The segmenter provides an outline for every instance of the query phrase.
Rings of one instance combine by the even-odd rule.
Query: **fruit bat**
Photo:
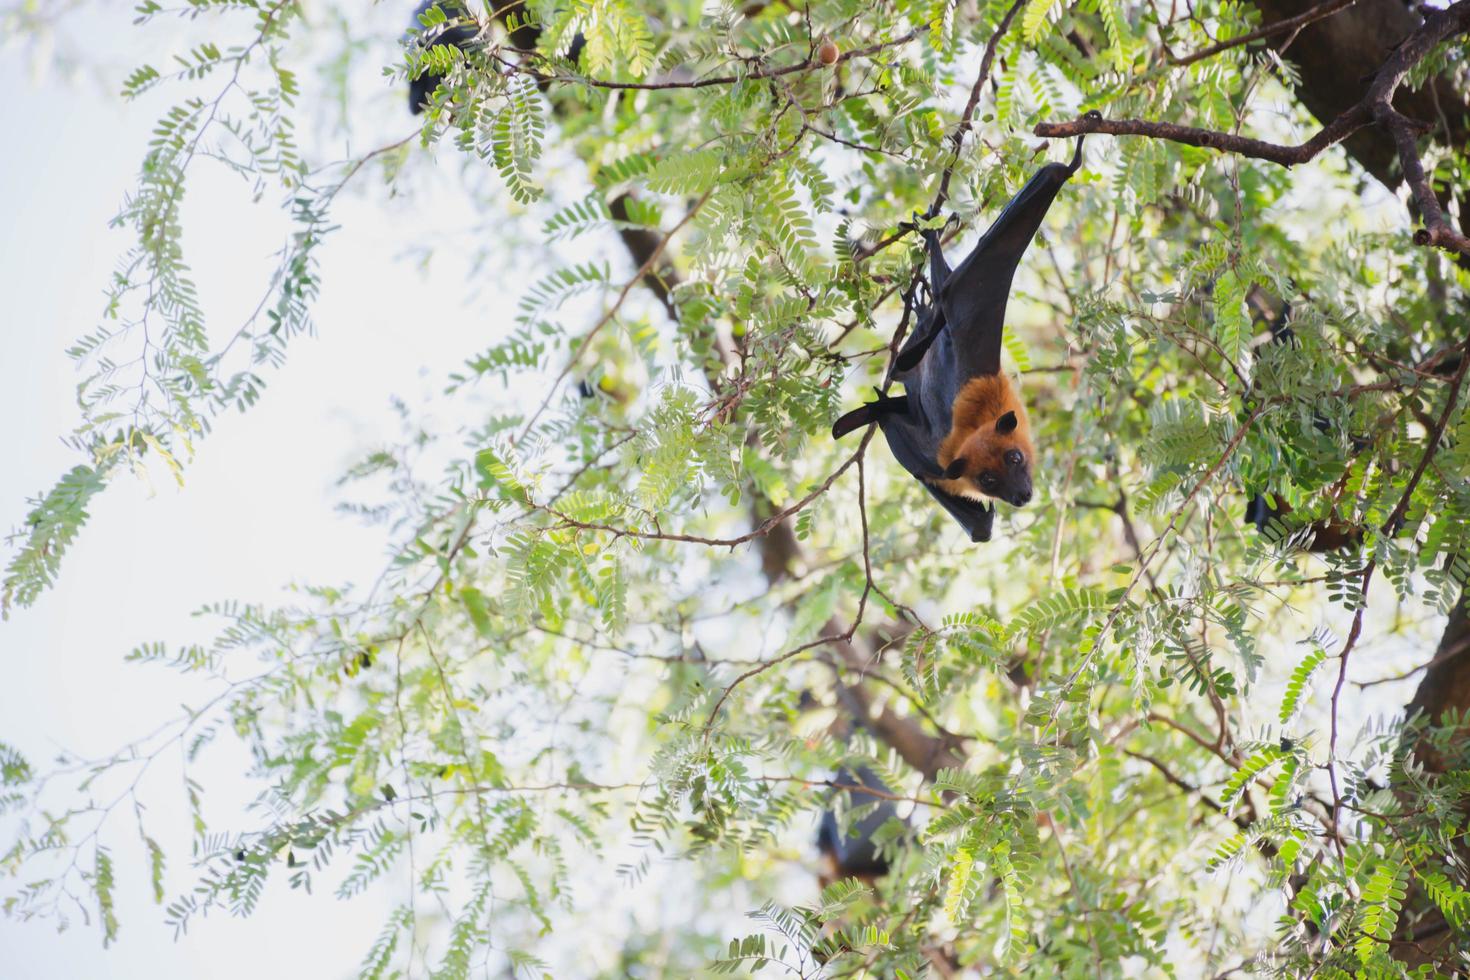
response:
[[[823,859],[820,885],[824,888],[836,881],[850,877],[857,877],[869,883],[887,873],[890,863],[879,851],[873,837],[891,819],[899,819],[895,803],[889,799],[867,795],[856,789],[848,789],[853,805],[858,806],[877,801],[866,814],[850,826],[846,835],[841,832],[834,810],[825,810],[818,830],[817,845]],[[844,770],[836,773],[835,782],[845,786],[861,786],[887,793],[888,789],[876,773],[865,766],[859,766],[855,774]]]
[[[1081,138],[1069,164],[1052,163],[1041,168],[1004,208],[969,255],[953,270],[944,259],[937,230],[922,231],[930,262],[930,302],[916,307],[917,326],[894,361],[889,380],[903,383],[904,395],[884,396],[839,418],[831,431],[837,439],[867,424],[879,424],[895,457],[961,525],[974,543],[990,540],[994,517],[993,498],[1023,507],[1032,497],[1031,463],[1034,455],[1025,409],[1007,377],[1000,372],[1005,309],[1015,270],[1060,188],[1081,164]]]

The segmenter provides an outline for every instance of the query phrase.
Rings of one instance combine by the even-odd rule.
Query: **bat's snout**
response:
[[[1029,503],[1032,498],[1033,494],[1030,486],[1019,490],[1013,493],[1009,502],[1015,506],[1020,507],[1024,506]]]

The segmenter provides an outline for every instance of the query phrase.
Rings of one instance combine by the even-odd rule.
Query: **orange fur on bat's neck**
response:
[[[988,470],[999,471],[1004,469],[1004,453],[1012,449],[1020,449],[1028,463],[1034,456],[1025,408],[1006,374],[999,374],[975,377],[963,387],[953,403],[951,429],[940,445],[937,463],[946,470],[957,457],[966,460],[965,475],[957,479],[931,479],[931,484],[954,495],[979,500],[985,497],[976,482],[978,475]],[[1007,412],[1015,412],[1017,427],[1008,433],[996,432],[996,421]]]

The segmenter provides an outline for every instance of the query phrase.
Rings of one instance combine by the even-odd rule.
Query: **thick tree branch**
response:
[[[1459,0],[1448,8],[1429,12],[1422,24],[1405,38],[1379,66],[1367,91],[1309,140],[1294,147],[1219,132],[1161,122],[1082,117],[1067,123],[1040,123],[1034,128],[1035,135],[1052,138],[1097,133],[1146,136],[1262,159],[1288,167],[1309,160],[1367,126],[1376,125],[1391,137],[1402,173],[1409,184],[1425,227],[1414,234],[1416,244],[1440,248],[1461,256],[1470,256],[1470,238],[1449,225],[1418,155],[1417,134],[1428,128],[1398,111],[1392,104],[1395,94],[1410,71],[1443,42],[1470,30],[1470,0]]]
[[[1470,238],[1454,228],[1448,223],[1418,154],[1416,134],[1422,127],[1385,104],[1375,108],[1375,115],[1382,126],[1390,133],[1399,152],[1405,178],[1410,188],[1425,226],[1415,231],[1413,240],[1417,245],[1441,248],[1465,256],[1470,256]]]
[[[1288,34],[1273,44],[1279,55],[1296,66],[1299,79],[1294,91],[1303,104],[1322,124],[1330,121],[1361,100],[1380,67],[1392,57],[1398,45],[1424,23],[1415,6],[1401,0],[1362,0],[1332,16]],[[1412,119],[1438,120],[1444,128],[1436,137],[1447,146],[1461,146],[1470,132],[1470,106],[1449,78],[1437,77],[1419,89],[1401,91],[1394,99],[1397,108]],[[1376,126],[1358,131],[1342,143],[1347,153],[1386,187],[1394,189],[1403,179],[1398,166],[1398,151],[1388,133]],[[1252,0],[1265,21],[1277,21],[1309,12],[1315,0]]]
[[[1444,724],[1451,715],[1461,717],[1470,706],[1470,606],[1463,597],[1450,614],[1437,649],[1413,698],[1405,708],[1409,718],[1422,714],[1431,725]],[[1406,916],[1401,923],[1400,942],[1394,946],[1394,956],[1410,967],[1441,961],[1445,953],[1452,953],[1456,937],[1442,913],[1424,893],[1422,886],[1414,882],[1405,901]],[[1415,756],[1429,773],[1444,773],[1450,766],[1428,738],[1421,738],[1411,747]],[[1462,836],[1458,859],[1462,861],[1467,855]]]
[[[1298,145],[1278,144],[1228,133],[1162,122],[1083,116],[1068,122],[1038,124],[1034,130],[1036,135],[1051,138],[1064,138],[1096,133],[1111,135],[1137,135],[1222,151],[1264,160],[1288,167],[1307,162],[1329,147],[1339,142],[1358,129],[1371,124],[1372,118],[1366,106],[1357,106],[1339,117],[1308,140]]]

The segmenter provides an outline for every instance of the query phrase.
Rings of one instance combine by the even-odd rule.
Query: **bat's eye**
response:
[[[991,490],[995,488],[998,483],[997,477],[993,474],[988,472],[980,475],[979,480],[981,487],[987,490]]]
[[[1015,466],[1020,465],[1024,460],[1023,454],[1018,450],[1009,450],[1005,455],[1005,461],[1008,465]]]

